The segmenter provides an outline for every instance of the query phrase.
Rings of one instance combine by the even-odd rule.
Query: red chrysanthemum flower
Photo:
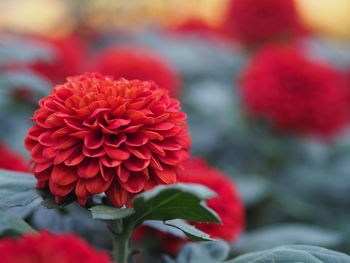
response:
[[[64,82],[67,76],[78,75],[81,71],[81,67],[87,52],[87,46],[79,37],[72,35],[59,38],[37,38],[36,41],[42,41],[46,45],[51,48],[53,52],[53,56],[47,61],[39,61],[31,65],[33,69],[44,76],[55,84]]]
[[[300,19],[296,10],[294,0],[230,0],[228,10],[223,23],[223,26],[227,32],[239,41],[248,44],[253,44],[258,42],[262,42],[270,40],[275,40],[280,38],[291,37],[305,32],[301,25]]]
[[[31,151],[34,174],[38,180],[38,188],[49,186],[58,203],[73,191],[78,198],[78,202],[82,205],[95,194],[106,193],[108,199],[116,206],[128,205],[135,194],[159,184],[171,184],[177,181],[177,169],[183,160],[187,159],[190,139],[186,130],[185,114],[179,111],[179,101],[169,97],[166,90],[158,88],[153,82],[134,80],[130,81],[123,79],[115,80],[111,77],[107,77],[90,72],[83,75],[69,78],[67,83],[55,87],[50,95],[40,101],[40,108],[36,111],[32,120],[35,124],[29,131],[25,141],[26,148]]]
[[[211,167],[203,160],[199,158],[195,158],[184,162],[184,169],[179,174],[179,182],[199,184],[206,186],[217,193],[217,197],[207,201],[207,205],[219,215],[222,221],[222,224],[210,223],[191,223],[204,232],[209,234],[213,238],[219,238],[231,242],[237,238],[244,228],[245,222],[245,217],[243,204],[240,198],[233,182],[228,176],[219,170]],[[159,231],[152,230],[146,227],[141,227],[136,232],[134,236],[135,240],[140,240],[146,236],[153,232],[152,235],[162,240],[162,246],[164,250],[171,254],[176,254],[181,246],[187,241]]]
[[[26,234],[19,239],[7,238],[0,240],[0,248],[1,262],[4,263],[78,263],[82,262],[87,263],[112,263],[108,254],[103,252],[99,252],[79,238],[73,235],[66,234],[56,235],[43,231],[42,231],[36,234]]]
[[[305,57],[297,48],[284,46],[272,46],[261,49],[253,58],[244,75],[241,90],[244,102],[251,115],[264,118],[272,122],[275,127],[281,130],[299,133],[304,133],[326,135],[338,130],[344,126],[348,117],[346,110],[347,107],[345,87],[343,79],[339,73],[332,68],[319,62],[313,61]]]
[[[13,152],[6,146],[4,144],[0,143],[0,157],[1,155],[0,162],[0,169],[5,169],[9,170],[26,172],[28,171],[26,163],[26,161],[20,157],[20,156]]]
[[[135,79],[149,81],[147,80],[152,80],[161,88],[167,89],[170,93],[170,95],[175,96],[179,95],[180,91],[180,78],[175,69],[160,56],[147,49],[120,47],[111,47],[104,50],[97,56],[95,60],[91,62],[90,69],[92,71],[100,72],[101,74],[110,75],[117,79],[122,77],[130,80]]]

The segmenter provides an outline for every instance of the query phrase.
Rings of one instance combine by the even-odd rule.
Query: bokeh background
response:
[[[151,78],[182,101],[183,111],[187,113],[192,140],[192,155],[201,157],[230,176],[235,183],[245,206],[246,216],[245,229],[239,239],[232,243],[232,255],[288,244],[306,244],[323,246],[350,254],[350,134],[349,130],[350,86],[350,2],[346,0],[147,0],[112,1],[100,0],[0,0],[0,140],[2,145],[26,159],[30,158],[23,145],[23,140],[30,125],[29,118],[37,107],[38,100],[49,93],[53,86],[64,82],[66,77],[93,70],[119,77],[138,78],[137,72],[144,72],[140,77]],[[13,210],[37,227],[45,227],[57,232],[76,231],[98,247],[107,248],[110,241],[103,226],[91,220],[84,210],[73,206],[63,211],[31,210]],[[296,72],[292,77],[284,73],[284,64],[271,71],[269,67],[276,62],[260,64],[261,69],[247,77],[260,53],[280,49],[296,49],[301,61],[309,61],[305,67],[288,54],[286,70]],[[290,88],[295,96],[290,99],[282,95],[271,104],[271,97],[255,109],[256,101],[263,101],[269,91],[257,93],[261,84],[282,89]],[[243,95],[250,80],[253,96]],[[343,95],[329,100],[335,90],[340,90]],[[309,63],[316,65],[316,69],[302,71]],[[286,120],[292,115],[297,113],[296,121],[290,123]],[[303,94],[309,94],[310,86],[314,93],[305,99]],[[273,51],[264,57],[268,60],[275,55]],[[330,78],[325,77],[324,70],[332,73]],[[322,128],[314,127],[312,123],[322,123]],[[331,83],[329,88],[318,88]],[[334,124],[339,115],[342,120]]]

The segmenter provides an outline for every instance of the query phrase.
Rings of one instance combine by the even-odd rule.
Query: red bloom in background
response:
[[[230,177],[219,170],[209,166],[205,161],[199,158],[195,158],[184,162],[184,170],[179,173],[179,182],[200,184],[206,186],[216,192],[218,196],[207,201],[207,205],[219,215],[223,224],[209,223],[193,223],[197,228],[209,234],[213,238],[220,238],[228,241],[232,241],[237,238],[244,228],[244,208],[234,184],[233,180],[229,178]]]
[[[304,31],[301,25],[294,1],[295,0],[231,0],[228,9],[223,25],[226,31],[239,41],[247,44],[251,44],[286,37],[292,37],[301,33]]]
[[[111,77],[105,77],[96,73],[87,73],[83,75],[69,78],[67,83],[55,87],[50,95],[40,101],[40,108],[36,111],[32,120],[36,124],[30,129],[24,143],[31,154],[34,174],[38,180],[37,187],[42,188],[48,186],[55,197],[56,203],[61,201],[73,191],[78,198],[78,202],[82,205],[95,194],[106,193],[108,199],[116,206],[128,205],[135,194],[159,184],[171,184],[177,182],[177,171],[183,160],[187,159],[190,139],[186,130],[187,125],[185,121],[186,115],[180,111],[179,101],[169,97],[167,91],[159,88],[152,82],[134,80],[130,81],[123,79],[115,80]]]
[[[39,61],[32,65],[31,66],[33,69],[47,78],[51,81],[56,84],[64,82],[67,76],[70,76],[80,74],[81,70],[82,64],[86,55],[87,50],[87,46],[80,38],[76,36],[71,35],[60,38],[39,38],[35,40],[40,41],[52,48],[53,53],[53,57],[48,61]]]
[[[9,170],[27,172],[28,170],[27,168],[26,161],[20,156],[13,152],[6,146],[4,144],[0,143],[0,157],[1,155],[0,162],[0,169],[5,169]]]
[[[344,126],[348,118],[346,110],[347,106],[345,89],[343,79],[340,74],[330,67],[319,62],[313,61],[307,58],[299,51],[295,48],[282,46],[272,46],[263,48],[253,58],[244,75],[241,90],[244,102],[251,115],[264,118],[272,122],[275,127],[281,130],[299,133],[304,133],[324,135],[328,135],[338,130]]]
[[[180,94],[180,79],[175,69],[160,56],[149,50],[135,48],[111,47],[102,51],[95,60],[91,62],[90,69],[92,71],[100,72],[101,74],[110,75],[116,78],[122,77],[131,80],[135,79],[148,81],[151,80],[155,82],[159,87],[168,90],[173,97]]]
[[[219,238],[230,242],[236,239],[242,231],[244,227],[245,221],[244,209],[243,204],[239,197],[233,181],[225,174],[219,170],[211,167],[203,160],[199,158],[195,158],[184,162],[184,169],[179,174],[179,182],[200,184],[208,187],[217,193],[217,197],[207,201],[207,205],[219,215],[223,224],[209,223],[191,223],[204,232],[209,234],[213,238]],[[135,232],[134,239],[137,241],[142,239],[148,235],[156,236],[161,242],[163,249],[170,254],[176,254],[183,244],[188,240],[184,240],[169,234],[154,230],[147,227],[141,227]]]
[[[112,263],[107,253],[99,252],[79,238],[73,235],[64,234],[58,235],[54,235],[45,231],[42,231],[37,234],[26,234],[19,239],[7,238],[0,240],[0,248],[1,262],[4,263],[78,263],[82,262],[87,263]]]

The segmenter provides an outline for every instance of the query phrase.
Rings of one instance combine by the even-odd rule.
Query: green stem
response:
[[[129,248],[129,239],[125,238],[124,238],[121,236],[118,235],[114,237],[113,242],[113,253],[112,251],[114,261],[118,263],[126,263],[128,262]]]
[[[122,220],[119,220],[114,222],[114,230],[118,230],[116,231],[112,231],[113,235],[113,248],[112,255],[115,262],[120,263],[127,263],[128,261],[129,256],[130,252],[129,249],[129,245],[131,237],[133,230],[133,225],[126,221]]]

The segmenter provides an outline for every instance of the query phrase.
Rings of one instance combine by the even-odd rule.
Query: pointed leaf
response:
[[[180,230],[188,237],[192,240],[197,241],[212,241],[213,239],[207,234],[201,231],[195,227],[189,224],[185,221],[180,219],[175,219],[173,220],[169,220],[164,222],[165,225],[173,227]]]
[[[181,219],[196,222],[213,222],[220,223],[221,221],[216,213],[205,205],[204,200],[215,197],[215,193],[204,186],[200,185],[178,183],[180,184],[164,185],[158,186],[151,190],[138,195],[133,200],[134,207],[135,211],[134,220],[137,223],[141,223],[146,220],[161,220],[163,221],[175,219]]]

